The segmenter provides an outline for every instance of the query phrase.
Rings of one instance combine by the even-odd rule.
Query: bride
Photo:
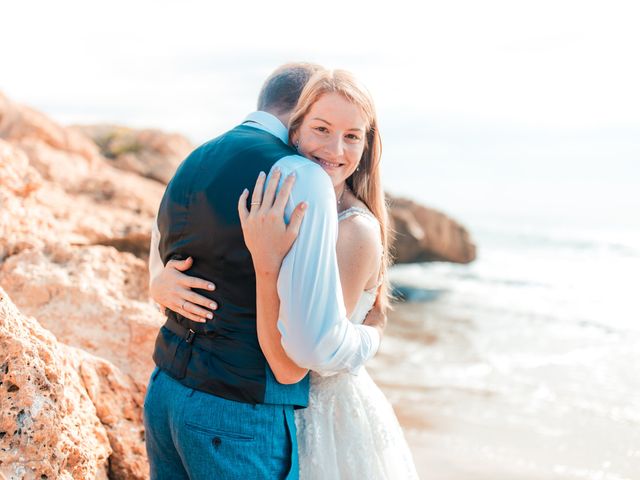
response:
[[[381,144],[374,104],[369,93],[348,72],[336,70],[317,72],[304,89],[289,122],[289,139],[301,155],[319,164],[330,177],[335,190],[339,224],[336,249],[345,306],[351,322],[362,323],[370,310],[385,312],[389,303],[387,268],[389,264],[389,238],[387,214],[380,175]],[[418,479],[409,449],[391,405],[363,367],[356,375],[347,372],[324,377],[312,371],[309,406],[296,411],[300,479]],[[258,339],[269,365],[278,378],[300,379],[308,372],[290,360],[282,346],[277,326],[279,306],[276,283],[282,261],[295,239],[295,223],[284,224],[283,212],[294,178],[281,179],[278,170],[273,170],[267,183],[264,175],[258,177],[248,210],[247,191],[240,197],[238,205],[245,242],[252,255],[256,273]],[[179,269],[184,271],[191,265],[186,261]],[[162,304],[160,294],[153,297]],[[276,187],[279,183],[281,187],[276,196]]]

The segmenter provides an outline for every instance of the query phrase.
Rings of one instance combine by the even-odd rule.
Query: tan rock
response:
[[[163,184],[107,166],[100,169],[100,175],[87,177],[72,191],[48,191],[52,213],[67,225],[66,230],[74,234],[73,244],[92,245],[106,245],[113,246],[122,251],[130,252],[145,260],[148,256],[151,228],[164,188]]]
[[[146,386],[141,387],[130,377],[124,374],[108,361],[90,355],[76,349],[72,349],[80,354],[74,357],[79,361],[74,365],[80,374],[85,388],[96,409],[96,415],[105,428],[112,452],[109,462],[109,479],[147,479],[149,468],[145,447],[145,439],[142,416],[142,410]]]
[[[59,144],[46,137],[48,129],[60,134],[60,128],[53,128],[51,122],[42,116],[19,116],[23,109],[12,104],[9,115],[2,117],[3,133],[19,137],[11,143],[0,138],[0,256],[0,260],[28,248],[42,248],[49,242],[67,241],[72,244],[106,244],[129,251],[146,259],[150,227],[164,189],[163,185],[135,174],[116,169],[100,158],[93,158],[90,163],[80,154],[50,146]],[[48,128],[28,127],[29,120],[41,122]],[[19,122],[21,128],[14,128],[9,119]],[[5,97],[0,97],[0,103],[8,103]],[[45,138],[34,137],[41,132]]]
[[[58,228],[56,219],[49,209],[43,206],[39,200],[38,195],[43,186],[43,180],[37,171],[30,166],[28,158],[22,150],[1,139],[0,140],[0,262],[7,256],[12,255],[29,248],[42,248],[49,236],[49,232]]]
[[[105,164],[100,167],[95,173],[85,178],[78,184],[77,188],[68,193],[76,195],[83,195],[95,203],[107,206],[112,209],[117,208],[128,211],[144,219],[150,219],[155,218],[160,201],[165,190],[165,186],[157,182],[129,172],[124,172]]]
[[[126,127],[101,124],[103,125],[78,126],[77,128],[92,138],[100,148],[103,155],[111,160],[113,166],[150,178],[157,180],[165,184],[169,182],[177,167],[194,148],[184,136],[173,133],[168,133],[153,129],[137,130]]]
[[[94,174],[94,169],[100,164],[100,159],[96,157],[93,161],[88,160],[80,154],[64,150],[60,150],[52,146],[42,139],[38,138],[31,137],[24,138],[15,143],[28,155],[31,164],[45,179],[55,183],[66,190],[71,189],[84,180],[89,175]]]
[[[62,243],[49,245],[43,250],[26,250],[7,259],[0,269],[0,283],[14,300],[16,304],[25,314],[36,316],[41,324],[55,334],[60,341],[79,348],[110,361],[141,385],[145,385],[153,366],[152,355],[155,338],[164,319],[147,297],[148,276],[146,263],[130,254],[119,252],[115,248],[102,246],[74,247]]]
[[[0,470],[7,478],[92,479],[106,479],[108,472],[108,459],[111,453],[106,430],[98,419],[95,408],[83,386],[81,378],[71,364],[69,352],[59,346],[54,336],[45,330],[33,319],[23,316],[11,302],[6,293],[0,288],[0,451],[1,457]]]
[[[77,130],[63,127],[52,121],[47,116],[28,107],[13,102],[0,92],[0,137],[15,144],[31,139],[37,139],[54,149],[76,154],[82,157],[85,161],[90,162],[98,157],[98,148],[89,138]]]
[[[144,390],[110,363],[80,350],[60,343],[34,320],[21,314],[4,291],[0,289],[0,361],[0,388],[2,403],[0,407],[0,472],[9,478],[92,479],[148,479],[148,465],[145,452],[142,413]]]
[[[33,192],[41,187],[42,183],[42,179],[39,173],[29,164],[29,160],[24,151],[1,139],[0,140],[0,185],[2,185],[3,190],[7,190],[13,194],[23,198],[27,197]]]
[[[405,263],[435,261],[446,261],[458,263],[468,263],[474,260],[476,256],[476,247],[472,240],[468,231],[459,223],[442,213],[418,204],[410,200],[396,197],[390,197],[390,214],[395,235],[394,255],[396,263]]]

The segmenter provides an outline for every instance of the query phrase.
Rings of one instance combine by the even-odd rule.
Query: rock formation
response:
[[[443,213],[423,206],[404,198],[390,197],[389,202],[392,227],[395,233],[394,254],[395,263],[411,263],[433,261],[446,261],[456,263],[469,263],[476,259],[476,248],[467,230],[461,225]]]
[[[1,290],[0,311],[0,473],[9,478],[67,479],[110,478],[132,479],[148,477],[141,417],[141,409],[147,378],[153,366],[150,358],[154,337],[163,318],[146,297],[147,279],[146,262],[126,251],[143,252],[148,249],[149,229],[164,187],[161,183],[113,168],[100,154],[94,143],[79,131],[58,126],[44,116],[0,96],[0,283],[7,291]],[[36,318],[26,317],[9,299],[9,294],[21,311]]]
[[[80,348],[111,361],[123,372],[132,376],[141,386],[145,384],[152,367],[150,355],[162,318],[154,306],[148,301],[147,286],[147,267],[145,262],[129,253],[117,251],[114,247],[96,246],[71,247],[61,243],[47,245],[41,249],[28,249],[8,258],[0,267],[0,284],[9,294],[23,313],[36,317],[39,323],[66,344]]]
[[[168,183],[180,162],[192,151],[193,147],[186,138],[178,134],[169,134],[156,130],[147,129],[143,130],[137,130],[121,126],[107,125],[78,126],[78,128],[92,138],[100,148],[102,154],[111,161],[112,165],[127,171],[131,171],[143,176],[157,180],[163,183]]]
[[[0,422],[0,471],[6,478],[69,479],[137,479],[148,478],[141,416],[143,392],[133,381],[108,362],[80,350],[60,343],[34,319],[21,314],[4,291],[0,288]]]

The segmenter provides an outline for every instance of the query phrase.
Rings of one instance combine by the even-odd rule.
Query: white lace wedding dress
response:
[[[326,377],[311,372],[311,385],[308,408],[296,410],[296,420],[301,480],[374,480],[391,479],[405,480],[418,478],[410,451],[391,405],[363,367],[357,375],[342,373]],[[350,318],[353,323],[361,324],[375,302],[377,287],[363,292]],[[340,213],[339,221],[356,213],[378,221],[368,211],[353,207]]]

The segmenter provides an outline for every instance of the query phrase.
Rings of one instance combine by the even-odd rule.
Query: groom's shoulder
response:
[[[242,152],[251,153],[261,152],[268,155],[278,157],[283,157],[295,154],[295,150],[291,147],[269,132],[256,128],[239,125],[234,128],[202,144],[193,150],[192,154],[199,155],[218,154],[222,151],[239,153]]]
[[[235,140],[242,141],[242,139],[237,139],[237,133],[238,127],[235,127],[201,144],[192,151],[192,154],[201,154],[209,152],[217,148],[222,144],[231,142]]]

